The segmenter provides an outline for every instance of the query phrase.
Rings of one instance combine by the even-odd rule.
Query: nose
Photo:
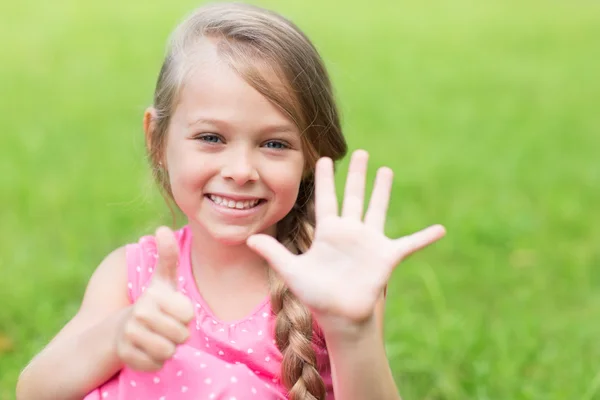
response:
[[[238,148],[237,149],[233,149],[225,156],[221,173],[222,177],[228,180],[231,180],[241,187],[244,184],[258,180],[259,175],[250,149]]]

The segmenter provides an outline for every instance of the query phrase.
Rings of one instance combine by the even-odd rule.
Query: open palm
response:
[[[352,157],[345,189],[342,213],[338,214],[332,161],[324,157],[317,162],[315,180],[316,198],[316,228],[314,240],[309,250],[301,255],[294,255],[272,237],[265,235],[255,235],[248,239],[248,244],[268,261],[271,267],[277,271],[293,293],[318,316],[340,318],[355,323],[360,323],[372,315],[377,301],[395,266],[408,255],[440,239],[445,232],[443,227],[436,225],[400,239],[390,239],[383,233],[393,177],[392,171],[388,168],[381,168],[378,172],[368,209],[363,219],[364,196],[368,155],[365,151],[356,151]]]

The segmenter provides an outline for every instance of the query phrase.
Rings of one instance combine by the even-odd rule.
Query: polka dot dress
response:
[[[280,380],[280,373],[282,356],[275,344],[273,333],[274,316],[271,311],[270,303],[267,298],[246,318],[233,322],[224,322],[215,317],[197,290],[192,274],[190,259],[191,231],[187,226],[176,232],[180,247],[179,290],[188,296],[195,305],[195,317],[189,325],[191,336],[186,344],[179,346],[173,358],[165,363],[162,369],[155,373],[138,372],[125,367],[113,378],[86,396],[84,400],[116,399],[121,400],[193,400],[208,399],[231,400],[254,399],[286,399],[287,392]],[[135,302],[149,284],[157,258],[157,252],[154,237],[145,235],[138,243],[127,246],[128,286],[130,301]],[[319,345],[315,345],[320,372],[325,382],[328,393],[327,400],[333,400],[333,394],[329,361],[322,337],[316,335]]]

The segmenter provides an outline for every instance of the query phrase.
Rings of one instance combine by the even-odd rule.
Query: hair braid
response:
[[[313,346],[313,322],[310,310],[300,302],[278,277],[274,277],[271,286],[271,299],[273,310],[276,314],[275,335],[277,345],[283,355],[282,368],[282,381],[289,392],[289,399],[294,400],[321,400],[325,398],[325,385],[318,371],[316,355]],[[314,232],[315,221],[314,216],[314,177],[309,177],[302,182],[297,202],[293,209],[280,223],[278,231],[280,235],[279,239],[287,246],[289,250],[297,254],[307,251],[311,244]]]

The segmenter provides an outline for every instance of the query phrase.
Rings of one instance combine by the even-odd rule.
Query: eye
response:
[[[218,143],[221,141],[222,141],[219,135],[213,134],[201,134],[196,137],[197,140],[203,141],[209,143]]]
[[[265,147],[272,149],[282,150],[283,149],[287,149],[291,147],[286,143],[282,141],[278,140],[273,140],[265,143]]]

